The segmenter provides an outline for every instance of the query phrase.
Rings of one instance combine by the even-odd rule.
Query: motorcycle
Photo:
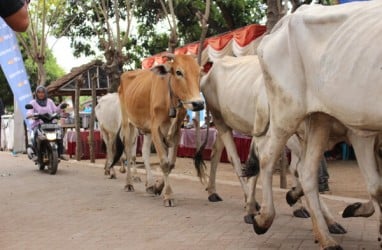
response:
[[[42,172],[47,165],[48,172],[52,175],[56,174],[58,166],[59,161],[59,140],[61,140],[63,135],[62,129],[59,124],[54,122],[60,118],[60,116],[58,113],[48,114],[41,114],[35,113],[28,118],[38,119],[44,122],[38,125],[37,132],[33,134],[35,142],[36,149],[33,145],[28,145],[27,149],[28,157],[33,160],[33,153],[38,157],[35,163]],[[25,107],[27,109],[33,109],[33,106],[30,104],[26,104]],[[67,104],[61,104],[60,108],[65,109]]]

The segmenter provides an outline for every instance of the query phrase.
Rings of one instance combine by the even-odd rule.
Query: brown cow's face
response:
[[[171,68],[169,74],[171,74],[171,87],[175,97],[179,98],[184,107],[193,111],[198,111],[204,109],[204,102],[200,94],[200,77],[201,71],[199,66],[196,62],[194,58],[188,55],[177,55],[174,59],[171,64]]]

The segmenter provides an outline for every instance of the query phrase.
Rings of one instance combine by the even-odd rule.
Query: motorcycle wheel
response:
[[[58,153],[56,149],[53,149],[49,151],[49,156],[48,170],[49,174],[53,175],[56,174],[58,166]]]

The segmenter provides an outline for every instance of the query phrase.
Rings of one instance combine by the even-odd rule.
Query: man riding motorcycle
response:
[[[62,113],[61,106],[62,105],[56,106],[50,98],[48,98],[47,89],[41,85],[36,88],[35,93],[35,99],[30,102],[33,107],[33,109],[28,110],[27,117],[33,117],[33,114],[37,113],[41,114],[45,114]],[[36,147],[37,149],[36,142],[36,138],[38,126],[43,123],[41,120],[37,119],[32,121],[31,127],[33,131],[32,140],[32,147],[28,147],[27,152],[29,158],[36,162],[37,160]],[[58,148],[59,158],[63,160],[68,160],[68,158],[63,154],[64,150],[63,143],[62,139],[60,139],[58,144]]]

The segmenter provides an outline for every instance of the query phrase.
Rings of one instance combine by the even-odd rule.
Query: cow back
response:
[[[209,107],[214,117],[215,124],[222,122],[227,126],[244,134],[251,135],[253,131],[254,123],[256,123],[255,127],[262,131],[265,128],[269,118],[268,113],[268,108],[261,70],[257,56],[245,56],[241,57],[226,57],[215,61],[208,74],[202,78],[201,87]]]
[[[152,99],[152,93],[153,89],[157,89],[156,84],[162,84],[160,80],[158,83],[158,77],[149,70],[137,70],[135,71],[129,71],[122,74],[120,86],[118,91],[121,103],[122,116],[128,118],[131,123],[138,128],[144,130],[150,130],[150,107]]]
[[[308,113],[323,112],[335,117],[341,122],[356,129],[377,130],[382,129],[382,103],[377,101],[382,90],[382,79],[379,75],[382,49],[378,44],[382,37],[377,31],[382,28],[382,23],[378,21],[382,13],[382,3],[378,1],[352,3],[338,6],[308,6],[282,19],[272,32],[263,38],[258,51],[267,84],[268,97],[273,110],[281,110],[287,106],[291,110],[275,118],[281,122],[289,116],[290,120],[300,121]]]
[[[100,125],[104,129],[109,132],[116,133],[118,130],[120,126],[121,122],[121,116],[119,100],[118,93],[109,93],[99,99],[98,103],[95,108],[95,114]]]

